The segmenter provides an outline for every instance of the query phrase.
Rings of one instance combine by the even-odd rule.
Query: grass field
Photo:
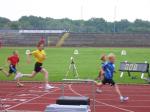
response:
[[[44,67],[48,70],[49,74],[49,80],[52,81],[61,81],[61,80],[65,75],[68,69],[68,67],[70,63],[70,56],[74,56],[77,67],[77,69],[79,73],[80,78],[86,78],[95,79],[98,74],[98,72],[100,65],[100,60],[99,58],[102,53],[109,54],[109,53],[113,53],[117,56],[116,65],[116,73],[114,77],[117,83],[145,83],[145,81],[141,80],[140,77],[140,73],[132,73],[132,75],[136,76],[139,78],[132,80],[126,73],[123,78],[119,78],[120,72],[118,71],[120,62],[127,60],[130,62],[142,62],[146,61],[150,62],[150,52],[149,48],[124,48],[127,52],[127,56],[121,56],[121,54],[122,48],[46,48],[45,50],[47,54],[47,59],[44,64]],[[19,51],[20,59],[20,63],[18,68],[18,72],[19,71],[23,73],[30,73],[33,69],[35,60],[32,58],[31,64],[27,64],[26,61],[26,57],[25,53],[26,49],[28,49],[33,50],[37,48],[18,48],[14,47],[16,48],[1,48],[0,51],[0,66],[4,66],[4,64],[7,70],[9,66],[5,64],[8,56],[11,55],[11,54],[13,50],[17,50]],[[28,80],[26,81],[32,80],[36,80],[40,81],[44,79],[43,78],[42,74],[38,74],[36,77],[31,79],[27,78],[22,78],[22,80]],[[10,78],[5,77],[0,71],[0,80],[13,80],[13,74]],[[73,51],[76,49],[80,50],[78,55],[73,55]],[[71,71],[68,78],[73,78],[73,75]]]

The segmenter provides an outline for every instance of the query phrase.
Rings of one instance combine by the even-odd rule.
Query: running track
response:
[[[4,109],[8,112],[42,112],[44,111],[46,106],[55,102],[58,97],[62,95],[61,92],[61,83],[51,83],[57,88],[50,90],[52,91],[45,91],[42,83],[25,83],[24,87],[17,88],[15,83],[11,82],[0,82],[0,101],[1,99],[0,106],[0,112],[5,112]],[[96,112],[150,112],[150,85],[119,85],[120,89],[124,95],[128,96],[130,98],[128,102],[120,103],[117,95],[113,87],[108,86],[104,86],[103,88],[103,92],[100,94],[96,94]],[[92,106],[93,101],[91,92],[92,88],[90,84],[66,84],[65,87],[65,95],[70,96],[77,96],[75,95],[83,96],[81,95],[89,96],[91,99],[91,109],[93,109]]]

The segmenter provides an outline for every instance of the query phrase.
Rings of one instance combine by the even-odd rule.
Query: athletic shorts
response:
[[[42,70],[42,63],[36,62],[34,67],[34,71],[38,73],[39,72]]]
[[[16,66],[14,65],[9,65],[9,72],[10,74],[18,72],[17,71]]]
[[[112,86],[116,85],[115,84],[114,80],[112,79],[107,79],[105,77],[102,81],[102,84],[106,85],[104,84],[110,84]]]

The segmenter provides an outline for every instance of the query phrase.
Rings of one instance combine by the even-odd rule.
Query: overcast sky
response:
[[[114,21],[115,16],[115,20],[128,19],[129,21],[133,21],[138,18],[138,19],[149,20],[150,22],[150,0],[0,0],[0,16],[3,17],[9,18],[11,20],[17,20],[22,16],[26,15],[27,16],[31,15],[45,17],[51,17],[56,19],[63,18],[68,18],[76,20],[77,19],[82,19],[86,20],[93,17],[102,18],[106,19],[108,21]]]

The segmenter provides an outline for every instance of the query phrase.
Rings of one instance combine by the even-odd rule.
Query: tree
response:
[[[8,19],[3,17],[0,17],[0,29],[4,29],[6,25],[10,22],[12,22]]]
[[[50,30],[63,29],[67,30],[71,32],[96,33],[113,33],[114,31],[114,23],[115,25],[115,33],[149,33],[150,31],[150,22],[148,21],[144,21],[140,19],[137,19],[133,22],[129,22],[128,20],[124,19],[120,21],[110,22],[108,22],[102,18],[92,18],[88,20],[73,20],[66,18],[61,19],[45,18],[34,16],[23,16],[17,21],[10,21],[10,20],[6,18],[0,17],[0,29],[27,29],[42,30],[46,30],[44,29]]]

